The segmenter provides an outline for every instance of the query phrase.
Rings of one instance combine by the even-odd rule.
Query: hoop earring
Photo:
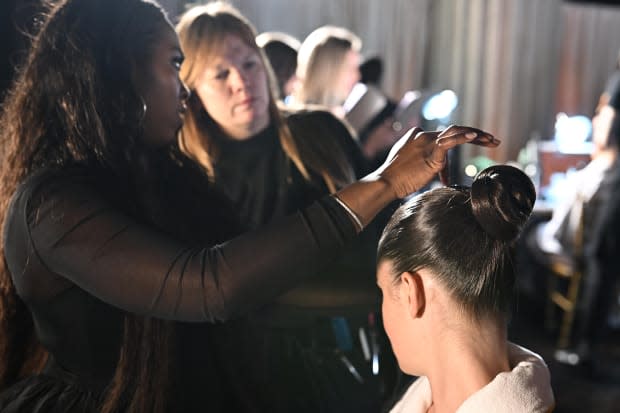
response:
[[[142,112],[139,118],[139,123],[141,124],[143,123],[147,113],[148,107],[145,101],[142,97],[143,96],[139,96],[140,101],[142,104]]]

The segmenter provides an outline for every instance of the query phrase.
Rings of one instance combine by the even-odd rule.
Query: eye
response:
[[[243,65],[244,69],[248,70],[252,69],[257,66],[257,61],[254,59],[249,60],[245,61]]]
[[[181,56],[175,56],[172,60],[172,64],[178,72],[178,70],[180,70],[182,64],[184,60],[185,59]]]
[[[230,72],[230,70],[226,69],[221,69],[223,70],[218,70],[215,75],[215,79],[220,80],[225,80],[228,76]]]

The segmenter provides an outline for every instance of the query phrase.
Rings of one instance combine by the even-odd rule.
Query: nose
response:
[[[232,68],[231,71],[230,80],[233,91],[237,91],[247,89],[249,85],[248,78],[243,72],[243,71],[236,68]]]

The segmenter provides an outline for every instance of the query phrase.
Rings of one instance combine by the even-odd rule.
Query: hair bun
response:
[[[474,217],[486,233],[498,240],[509,241],[516,239],[531,213],[536,196],[534,187],[530,179],[520,169],[506,165],[494,165],[483,170],[475,178],[471,188],[471,204]]]

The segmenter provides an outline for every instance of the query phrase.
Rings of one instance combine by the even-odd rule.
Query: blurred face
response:
[[[231,138],[239,140],[248,139],[268,126],[270,120],[268,107],[270,98],[267,75],[261,59],[257,51],[245,44],[238,36],[229,35],[225,37],[221,48],[205,66],[204,72],[198,78],[196,91],[205,109],[209,114]]]
[[[158,146],[169,144],[175,141],[177,133],[182,125],[182,115],[186,109],[186,102],[188,95],[188,90],[180,80],[179,71],[183,57],[176,34],[172,27],[162,25],[162,35],[154,47],[153,52],[145,66],[137,69],[135,74],[137,91],[143,99],[146,106],[146,111],[143,119],[144,139],[149,145]]]
[[[284,97],[293,95],[293,94],[298,87],[299,83],[299,78],[294,73],[287,81],[284,85],[283,90]]]
[[[345,100],[352,90],[355,84],[360,81],[361,77],[359,66],[361,61],[361,57],[359,53],[350,49],[346,54],[344,60],[336,85],[340,99]]]
[[[592,121],[593,133],[592,138],[596,149],[602,149],[606,147],[612,123],[616,114],[615,109],[610,106],[606,105],[600,108]]]

